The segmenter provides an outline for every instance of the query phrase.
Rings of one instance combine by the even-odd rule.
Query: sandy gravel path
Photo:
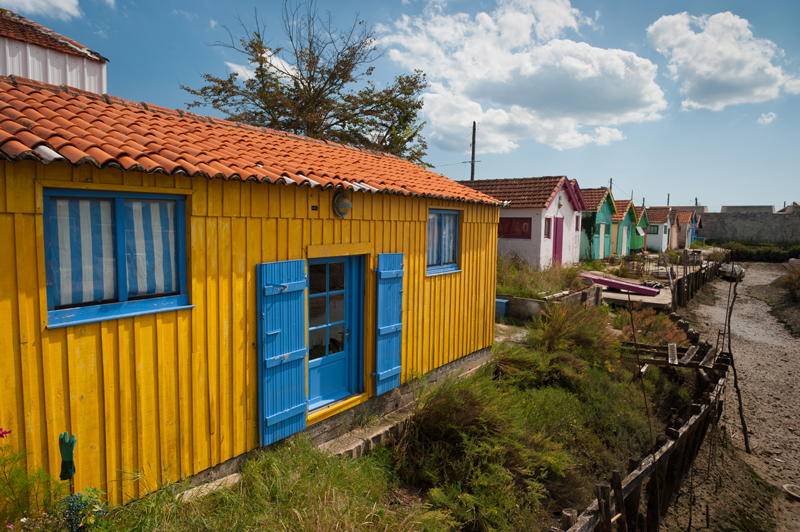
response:
[[[745,415],[750,435],[750,445],[753,453],[749,455],[744,452],[744,443],[738,415],[738,407],[731,372],[723,417],[720,424],[727,426],[735,446],[741,450],[740,455],[762,478],[779,487],[787,483],[800,484],[800,368],[800,339],[791,336],[786,327],[770,314],[770,306],[755,297],[763,287],[786,272],[779,265],[761,264],[747,264],[744,282],[740,284],[732,321],[732,349],[742,390]],[[716,281],[711,285],[717,300],[713,306],[704,304],[694,305],[691,309],[704,338],[714,343],[717,331],[723,328],[728,297],[728,282]],[[778,531],[800,531],[800,504],[780,496],[780,503]]]

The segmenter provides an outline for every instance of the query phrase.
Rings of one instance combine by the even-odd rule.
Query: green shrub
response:
[[[654,345],[666,345],[673,342],[680,347],[687,347],[690,343],[684,331],[679,328],[666,314],[660,313],[651,308],[641,308],[637,306],[633,311],[633,322],[636,328],[636,341],[641,344]],[[620,309],[611,322],[614,328],[622,330],[622,339],[626,341],[633,341],[630,312],[626,309]]]
[[[584,261],[581,261],[581,266],[582,270],[591,271],[601,271],[605,269],[607,265],[603,262],[598,260],[588,260]]]
[[[53,478],[42,468],[36,468],[28,469],[27,464],[27,453],[22,450],[14,450],[11,445],[2,445],[0,449],[0,522],[12,523],[22,518],[31,518],[39,515],[43,509],[50,509],[61,496],[65,490],[64,485]]]
[[[732,259],[736,262],[785,262],[792,258],[800,258],[800,244],[784,248],[773,245],[748,246],[738,242],[726,242],[721,246],[732,251]]]
[[[111,528],[129,531],[194,532],[224,530],[254,531],[271,530],[298,530],[326,532],[332,530],[365,531],[437,531],[451,527],[449,517],[412,501],[398,504],[393,495],[395,477],[385,453],[353,459],[338,458],[316,448],[306,437],[296,437],[255,455],[243,462],[240,481],[203,497],[183,500],[177,490],[167,487],[122,507],[113,508],[109,513]]]
[[[800,301],[800,268],[796,267],[790,267],[790,272],[781,277],[778,281],[779,286],[787,289],[790,295],[792,300],[797,302]]]
[[[537,517],[540,501],[545,495],[542,481],[548,477],[561,475],[567,462],[566,453],[526,422],[527,407],[523,394],[507,393],[496,384],[490,371],[480,371],[467,379],[446,381],[434,388],[414,414],[397,450],[398,474],[403,481],[426,492],[433,507],[447,512],[458,522],[459,530],[516,530],[528,528]]]
[[[581,358],[593,364],[603,363],[614,354],[617,342],[608,325],[608,310],[604,307],[575,304],[549,304],[532,323],[525,341],[534,348],[540,347],[548,352],[559,351],[573,352]]]
[[[549,352],[518,346],[508,346],[495,352],[495,375],[507,385],[520,390],[526,390],[550,386],[557,386],[569,390],[577,390],[584,375],[587,367],[586,362],[569,353],[561,352]]]

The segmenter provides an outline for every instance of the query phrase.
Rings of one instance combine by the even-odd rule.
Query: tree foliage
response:
[[[206,84],[198,89],[180,86],[198,99],[186,104],[190,107],[210,106],[226,115],[226,119],[390,153],[424,166],[427,145],[420,133],[425,123],[420,121],[419,114],[423,104],[420,94],[427,86],[425,74],[418,70],[411,74],[399,74],[389,86],[379,90],[370,79],[374,68],[371,64],[379,57],[373,30],[357,19],[344,31],[334,27],[331,15],[320,16],[314,3],[296,4],[285,1],[282,12],[284,44],[277,47],[270,46],[265,34],[265,22],[254,12],[252,20],[238,19],[241,32],[237,35],[225,26],[230,41],[211,44],[236,51],[246,57],[247,65],[222,77],[207,73],[202,75]]]

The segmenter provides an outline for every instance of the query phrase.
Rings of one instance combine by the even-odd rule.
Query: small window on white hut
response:
[[[428,216],[427,234],[428,238],[427,247],[427,275],[458,271],[458,211],[436,210],[430,210]]]

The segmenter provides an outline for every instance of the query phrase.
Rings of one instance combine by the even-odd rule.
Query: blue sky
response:
[[[566,174],[586,188],[606,185],[613,177],[615,198],[633,197],[637,204],[658,205],[686,205],[698,201],[716,211],[722,205],[767,204],[782,208],[784,201],[800,201],[800,32],[800,3],[795,0],[732,1],[710,0],[524,0],[472,1],[462,0],[318,1],[318,8],[331,11],[336,25],[346,28],[357,16],[374,26],[383,55],[375,64],[374,81],[379,85],[415,68],[425,71],[430,85],[424,96],[428,160],[442,174],[454,179],[467,179],[472,120],[478,122],[476,179]],[[223,27],[237,28],[237,14],[247,18],[255,7],[266,21],[274,45],[281,45],[280,2],[162,0],[0,0],[1,5],[76,40],[108,58],[108,93],[172,108],[185,108],[190,95],[179,89],[181,84],[199,88],[204,71],[221,76],[244,60],[228,49],[206,45],[228,37]],[[194,110],[215,116],[211,109]]]

